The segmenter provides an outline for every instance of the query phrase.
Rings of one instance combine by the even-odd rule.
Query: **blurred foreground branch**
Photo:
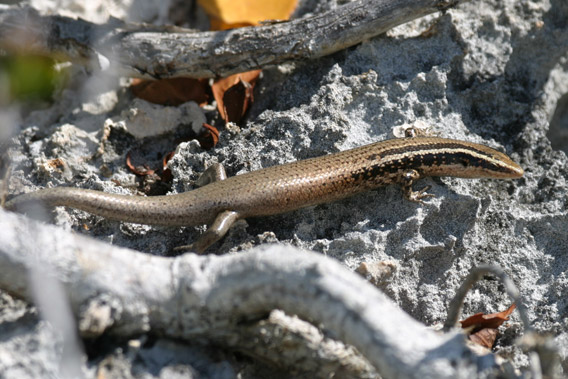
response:
[[[146,333],[189,341],[201,339],[222,343],[231,334],[239,333],[247,323],[264,318],[276,308],[290,315],[294,314],[314,325],[322,325],[336,338],[354,346],[377,370],[382,377],[414,378],[474,376],[481,370],[495,365],[492,355],[477,357],[466,347],[464,336],[453,332],[442,334],[430,330],[409,316],[373,286],[335,261],[318,254],[280,246],[261,247],[246,253],[227,256],[201,256],[189,254],[174,258],[156,257],[116,247],[0,210],[0,288],[25,299],[34,299],[28,278],[30,267],[49,267],[49,271],[63,286],[77,319],[81,336],[96,336],[106,332],[125,337]],[[281,358],[277,355],[270,358],[276,362]]]

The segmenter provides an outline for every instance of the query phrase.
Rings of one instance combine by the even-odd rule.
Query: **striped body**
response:
[[[62,205],[80,209],[109,219],[146,224],[169,225],[190,225],[209,224],[217,220],[223,212],[232,212],[232,222],[239,218],[276,214],[312,205],[333,201],[381,186],[397,183],[407,187],[409,199],[417,201],[425,196],[420,192],[418,197],[413,198],[412,183],[418,178],[430,176],[448,176],[470,178],[520,178],[524,171],[506,155],[486,146],[457,140],[429,137],[414,137],[388,140],[329,155],[271,167],[215,182],[186,193],[169,196],[141,197],[109,194],[96,191],[73,188],[59,188],[47,189],[17,197],[7,202],[6,209],[15,209],[28,202],[40,202],[50,206]],[[409,181],[407,173],[415,174]]]

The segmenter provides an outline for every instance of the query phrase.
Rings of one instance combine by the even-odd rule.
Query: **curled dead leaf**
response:
[[[242,118],[250,105],[254,101],[253,94],[254,86],[260,74],[261,70],[255,70],[247,72],[232,75],[228,77],[216,80],[212,86],[212,90],[214,97],[217,102],[217,107],[222,118],[227,122],[233,122],[238,123]]]
[[[473,334],[469,335],[469,339],[474,343],[481,346],[491,349],[495,342],[497,336],[498,330],[489,328],[484,328]]]
[[[126,156],[126,165],[129,170],[133,173],[140,176],[153,175],[156,171],[151,169],[146,165],[136,166],[132,163],[131,157],[131,153],[129,151]]]
[[[163,105],[176,106],[189,101],[194,101],[201,106],[207,103],[209,99],[208,90],[208,79],[178,78],[168,78],[170,79],[152,80],[145,80],[135,79],[130,88],[133,94],[137,97],[152,103]]]
[[[172,151],[164,155],[164,156],[162,160],[162,169],[165,171],[170,169],[167,166],[167,164],[172,157],[174,156],[175,152],[176,151]]]
[[[162,160],[162,173],[161,177],[162,181],[166,182],[170,182],[173,178],[173,176],[170,169],[168,168],[167,164],[172,157],[174,156],[175,152],[176,151],[172,151],[164,155],[164,156]]]
[[[500,312],[491,314],[487,314],[479,313],[473,315],[460,322],[463,329],[473,326],[477,328],[497,328],[504,322],[509,320],[509,317],[516,307],[513,303],[507,310]]]
[[[477,313],[460,322],[463,329],[468,329],[469,337],[470,340],[475,343],[488,348],[492,348],[495,342],[497,334],[497,328],[503,324],[504,322],[509,320],[509,317],[516,307],[513,303],[507,310],[501,312],[490,314]]]
[[[204,123],[203,125],[204,131],[197,139],[200,143],[201,147],[206,150],[210,149],[218,143],[219,139],[219,131],[214,126]]]

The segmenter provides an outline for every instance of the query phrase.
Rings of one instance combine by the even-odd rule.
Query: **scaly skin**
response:
[[[411,185],[419,178],[430,176],[448,176],[470,178],[520,178],[523,174],[523,169],[504,154],[486,146],[462,141],[431,137],[414,137],[388,140],[329,155],[271,167],[215,182],[186,193],[169,196],[141,197],[110,194],[97,191],[68,187],[45,189],[16,197],[6,203],[5,208],[13,211],[30,202],[37,202],[50,206],[66,206],[79,209],[113,220],[146,224],[177,226],[188,226],[214,223],[196,250],[203,250],[224,235],[234,221],[241,218],[277,214],[313,205],[337,200],[360,192],[395,183],[402,184],[407,199],[420,202],[423,197],[431,196],[422,191],[414,192]]]

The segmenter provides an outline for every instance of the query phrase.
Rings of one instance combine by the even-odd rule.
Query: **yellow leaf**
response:
[[[261,0],[197,0],[204,9],[211,19],[212,26],[217,26],[216,29],[249,25],[257,25],[260,21],[267,20],[287,20],[297,6],[297,0],[275,0],[271,1]]]

